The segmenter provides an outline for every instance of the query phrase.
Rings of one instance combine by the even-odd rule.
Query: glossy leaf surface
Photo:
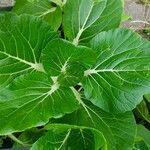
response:
[[[137,104],[142,100],[142,96],[148,92],[149,92],[150,88],[150,49],[149,51],[150,46],[150,42],[142,39],[139,35],[127,29],[117,29],[115,30],[109,30],[111,31],[101,33],[94,38],[90,41],[89,45],[97,54],[97,61],[95,65],[85,72],[85,79],[83,83],[83,86],[85,90],[85,94],[87,98],[93,102],[93,103],[106,111],[114,112],[115,113],[129,111],[136,107]]]

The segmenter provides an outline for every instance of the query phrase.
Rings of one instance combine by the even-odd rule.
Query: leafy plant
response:
[[[141,147],[141,141],[144,141],[145,147],[149,148],[148,137],[150,132],[142,126],[137,126],[132,110],[142,101],[144,94],[150,93],[150,42],[142,38],[136,33],[128,29],[118,28],[121,20],[123,7],[122,0],[71,0],[63,1],[45,0],[41,1],[37,0],[16,0],[16,4],[12,10],[12,13],[0,13],[0,135],[10,137],[14,142],[13,148],[27,147],[33,150],[60,150],[65,149],[78,150],[127,150]],[[138,106],[139,113],[143,118],[149,116],[148,110],[144,111]],[[144,102],[142,107],[146,108]]]

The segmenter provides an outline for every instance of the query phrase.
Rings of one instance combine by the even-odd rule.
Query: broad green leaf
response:
[[[51,124],[46,127],[47,131],[48,129],[49,131],[46,135],[42,137],[32,146],[31,150],[48,150],[46,149],[53,150],[61,150],[61,149],[65,150],[69,149],[74,150],[78,149],[83,150],[97,150],[101,149],[102,150],[106,148],[105,144],[105,140],[102,134],[97,130],[91,128],[79,126],[63,124]]]
[[[48,22],[51,26],[51,29],[55,30],[56,31],[57,31],[61,24],[62,20],[62,13],[60,7],[56,7],[52,6],[50,0],[22,0],[24,1],[20,0],[16,0],[16,4],[13,9],[13,13],[14,12],[18,14],[28,14],[37,16],[43,19]]]
[[[137,125],[137,137],[138,141],[142,141],[146,144],[145,149],[140,149],[143,150],[150,150],[150,131],[143,126],[141,125]],[[149,149],[146,149],[146,145],[147,147]]]
[[[134,118],[131,112],[129,112],[118,114],[112,114],[105,112],[101,109],[97,107],[90,102],[81,100],[79,95],[76,95],[81,105],[80,109],[79,109],[75,112],[71,114],[67,115],[59,120],[50,121],[53,123],[57,122],[58,123],[66,123],[79,126],[84,126],[93,128],[97,130],[102,133],[106,141],[107,149],[108,150],[125,150],[130,149],[133,145],[136,132],[136,125],[134,119]]]
[[[67,0],[67,2],[64,9],[63,24],[66,37],[75,44],[77,44],[81,41],[82,42],[86,40],[88,40],[100,32],[105,30],[109,30],[110,29],[118,26],[121,20],[122,10],[122,4],[121,0]]]
[[[12,132],[21,131],[32,127],[39,126],[46,124],[49,120],[49,118],[53,118],[51,117],[57,118],[62,116],[66,113],[68,113],[72,112],[77,109],[78,105],[78,103],[75,96],[70,88],[62,88],[56,79],[53,83],[51,79],[49,79],[44,73],[36,72],[38,73],[33,72],[35,73],[31,73],[20,76],[14,80],[12,84],[10,85],[8,90],[0,93],[0,135],[4,135],[12,133]],[[1,97],[4,93],[5,97]]]
[[[129,111],[136,107],[137,103],[138,105],[142,99],[142,96],[150,91],[150,49],[149,51],[150,46],[150,42],[142,39],[139,35],[127,29],[117,29],[115,30],[111,30],[107,32],[103,32],[98,35],[90,41],[89,46],[94,49],[97,54],[97,63],[92,67],[89,70],[85,71],[85,78],[83,82],[83,86],[85,91],[86,98],[99,107],[106,111],[115,113]]]
[[[80,81],[84,74],[84,71],[90,66],[95,63],[96,56],[92,49],[86,47],[80,46],[78,46],[78,47],[69,42],[65,40],[59,39],[55,39],[57,40],[52,40],[46,47],[43,52],[42,62],[45,70],[49,73],[50,76],[60,76],[61,79],[62,77],[62,83],[63,81],[65,85],[75,85]]]
[[[1,14],[0,17],[0,70],[0,90],[6,86],[12,79],[14,77],[23,73],[36,70],[39,71],[44,71],[41,62],[41,52],[45,47],[47,43],[56,37],[56,33],[50,30],[50,26],[46,23],[44,22],[40,19],[36,17],[26,15],[22,15],[18,16],[11,14]]]

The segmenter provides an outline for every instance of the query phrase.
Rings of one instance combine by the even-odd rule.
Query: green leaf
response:
[[[94,49],[97,54],[97,63],[92,67],[89,70],[85,71],[85,78],[83,82],[83,86],[85,91],[86,98],[90,100],[94,104],[106,111],[115,113],[129,111],[136,107],[136,105],[140,103],[143,95],[149,92],[150,88],[150,53],[149,48],[150,46],[150,42],[142,39],[139,35],[127,29],[118,29],[114,30],[111,30],[107,32],[103,32],[98,35],[90,41],[89,46]]]
[[[125,12],[122,14],[122,22],[129,21],[127,20],[132,20],[132,16],[127,15]]]
[[[19,137],[16,138],[21,141],[24,145],[24,146],[29,147],[31,147],[32,144],[36,142],[39,138],[40,137],[44,135],[45,133],[45,131],[41,129],[34,128],[27,130],[20,134]],[[13,145],[13,149],[18,149],[21,148],[19,149],[23,148],[23,145],[18,144],[20,143],[15,142]]]
[[[11,14],[1,14],[0,17],[0,70],[0,90],[6,87],[14,77],[23,73],[33,71],[35,70],[40,71],[44,71],[41,62],[41,52],[45,47],[47,43],[56,37],[57,37],[56,33],[50,30],[50,26],[46,23],[44,22],[40,19],[36,17],[26,15],[22,15],[18,16]]]
[[[138,118],[139,118],[143,119],[149,123],[150,123],[150,116],[148,108],[148,106],[147,106],[145,101],[143,100],[136,108],[135,112]]]
[[[17,13],[18,14],[28,14],[37,16],[43,19],[48,22],[51,26],[51,29],[55,30],[56,31],[57,31],[61,24],[62,20],[62,15],[61,8],[59,7],[53,7],[51,4],[50,0],[22,0],[24,1],[20,0],[16,0],[16,4],[14,8],[13,7],[13,12]]]
[[[70,113],[77,109],[78,105],[76,98],[72,92],[73,91],[69,88],[62,88],[56,79],[53,83],[51,79],[49,79],[44,73],[36,72],[38,73],[33,72],[35,73],[31,73],[23,75],[15,79],[11,85],[10,85],[8,90],[0,93],[0,107],[1,105],[0,112],[0,135],[4,135],[12,133],[12,132],[21,131],[32,127],[39,126],[46,124],[49,120],[49,118],[53,118],[51,117],[57,118],[62,116],[66,113]],[[5,97],[5,98],[1,97],[4,93]]]
[[[15,76],[7,75],[0,75],[0,92],[4,90],[5,90],[5,89],[13,80]]]
[[[72,40],[74,44],[78,44],[81,40],[82,43],[83,41],[88,40],[97,34],[102,31],[112,29],[110,28],[118,27],[121,20],[122,10],[122,4],[121,0],[67,0],[64,10],[63,22],[64,30],[66,37],[68,37],[71,42]]]
[[[60,76],[60,80],[65,84],[63,85],[68,85],[70,86],[75,85],[80,81],[84,74],[84,71],[90,66],[95,63],[96,56],[92,49],[86,47],[80,46],[75,46],[71,43],[67,41],[61,39],[57,39],[50,42],[49,43],[44,50],[43,53],[42,61],[44,68],[49,75],[52,76]]]
[[[101,149],[102,150],[105,148],[106,148],[105,143],[105,141],[102,134],[97,130],[90,128],[72,125],[60,124],[52,124],[46,127],[49,131],[50,130],[46,135],[42,137],[32,146],[31,150],[48,150],[46,149],[52,150],[56,150],[54,149],[61,150],[61,149],[68,150],[66,149],[76,150],[77,148],[81,150],[88,150],[86,149],[93,150],[97,150]]]
[[[139,141],[143,141],[146,145],[148,147],[148,150],[150,150],[150,131],[143,126],[141,125],[137,125],[137,139],[138,137]],[[143,149],[146,150],[147,150],[147,149]]]
[[[50,124],[51,123],[66,123],[79,126],[84,126],[96,129],[97,130],[102,133],[106,141],[107,147],[108,150],[125,150],[130,149],[133,145],[136,132],[136,126],[134,118],[132,112],[128,112],[119,114],[114,114],[108,113],[106,112],[94,105],[90,102],[84,99],[81,99],[81,97],[79,93],[73,88],[72,89],[72,90],[74,93],[76,97],[76,98],[79,102],[81,107],[76,111],[71,114],[64,116],[66,117],[61,118],[58,120],[51,120]]]

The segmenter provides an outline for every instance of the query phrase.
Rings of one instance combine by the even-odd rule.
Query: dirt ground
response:
[[[141,3],[140,4],[140,0],[125,0],[125,13],[130,16],[131,16],[131,20],[127,21],[124,24],[123,22],[123,26],[131,28],[137,30],[143,29],[146,26],[150,26],[150,3],[149,5],[145,5]]]

